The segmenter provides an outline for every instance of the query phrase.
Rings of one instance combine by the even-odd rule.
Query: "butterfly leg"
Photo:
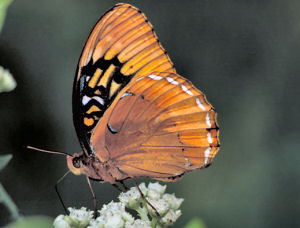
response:
[[[91,184],[88,176],[86,176],[87,182],[89,186],[90,190],[92,194],[94,205],[94,218],[98,217],[97,216],[97,200],[95,195]]]
[[[123,180],[120,180],[122,181],[118,181],[121,183],[125,190],[125,192],[129,190],[129,189],[125,184]]]
[[[55,186],[55,190],[63,207],[66,214],[69,214],[69,212],[68,212],[66,207],[58,190],[58,184],[71,172],[69,171],[67,172],[56,182]]]
[[[116,184],[112,184],[112,186],[113,186],[121,192],[124,192],[123,189],[122,189]]]
[[[159,218],[160,216],[160,215],[156,209],[146,198],[140,189],[135,179],[132,179],[138,190],[141,196],[146,202],[155,212],[155,213]]]

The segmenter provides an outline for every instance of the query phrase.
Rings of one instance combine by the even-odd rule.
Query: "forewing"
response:
[[[131,177],[149,177],[167,180],[171,180],[187,171],[205,167],[209,165],[219,149],[218,128],[216,120],[216,113],[212,106],[206,100],[205,95],[193,86],[190,82],[176,74],[164,73],[154,73],[154,74],[138,79],[123,89],[98,125],[92,137],[93,146],[100,160],[104,161],[109,159],[113,161],[121,172],[125,173]]]
[[[89,154],[94,152],[90,146],[90,137],[96,125],[117,95],[130,81],[143,75],[147,75],[153,71],[162,71],[175,72],[173,65],[165,51],[160,44],[153,30],[152,26],[147,20],[143,13],[129,4],[118,4],[103,15],[93,29],[83,49],[78,65],[73,88],[73,119],[77,134],[84,151]]]

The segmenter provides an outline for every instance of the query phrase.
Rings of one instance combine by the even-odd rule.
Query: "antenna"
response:
[[[72,157],[73,157],[73,155],[63,152],[53,151],[45,150],[30,146],[28,146],[25,148],[38,151],[46,153],[50,153],[55,154],[66,155],[64,156],[68,155]]]

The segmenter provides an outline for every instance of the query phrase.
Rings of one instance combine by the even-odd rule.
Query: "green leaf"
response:
[[[195,218],[193,219],[184,226],[184,228],[206,228],[206,226],[201,219],[197,218]]]
[[[12,1],[13,0],[0,0],[0,32],[3,26],[6,14],[6,12],[7,8]]]
[[[12,156],[11,154],[6,154],[8,155],[1,155],[0,158],[0,170],[2,170],[7,164],[10,160],[11,160]]]
[[[12,200],[3,187],[1,183],[0,184],[0,203],[2,203],[7,207],[10,212],[13,219],[17,219],[19,218],[19,214],[18,210],[16,206]]]
[[[6,228],[53,228],[53,221],[51,218],[44,216],[35,216],[31,217],[27,217],[21,218],[17,221],[5,227]]]

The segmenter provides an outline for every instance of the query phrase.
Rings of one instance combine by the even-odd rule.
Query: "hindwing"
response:
[[[139,78],[125,87],[118,95],[97,126],[92,136],[92,145],[96,152],[97,156],[101,162],[112,161],[118,169],[128,177],[149,177],[167,181],[177,180],[184,173],[195,169],[207,167],[212,161],[219,149],[219,130],[216,118],[216,112],[203,93],[197,89],[187,80],[176,74],[159,72],[155,72],[148,76]]]

